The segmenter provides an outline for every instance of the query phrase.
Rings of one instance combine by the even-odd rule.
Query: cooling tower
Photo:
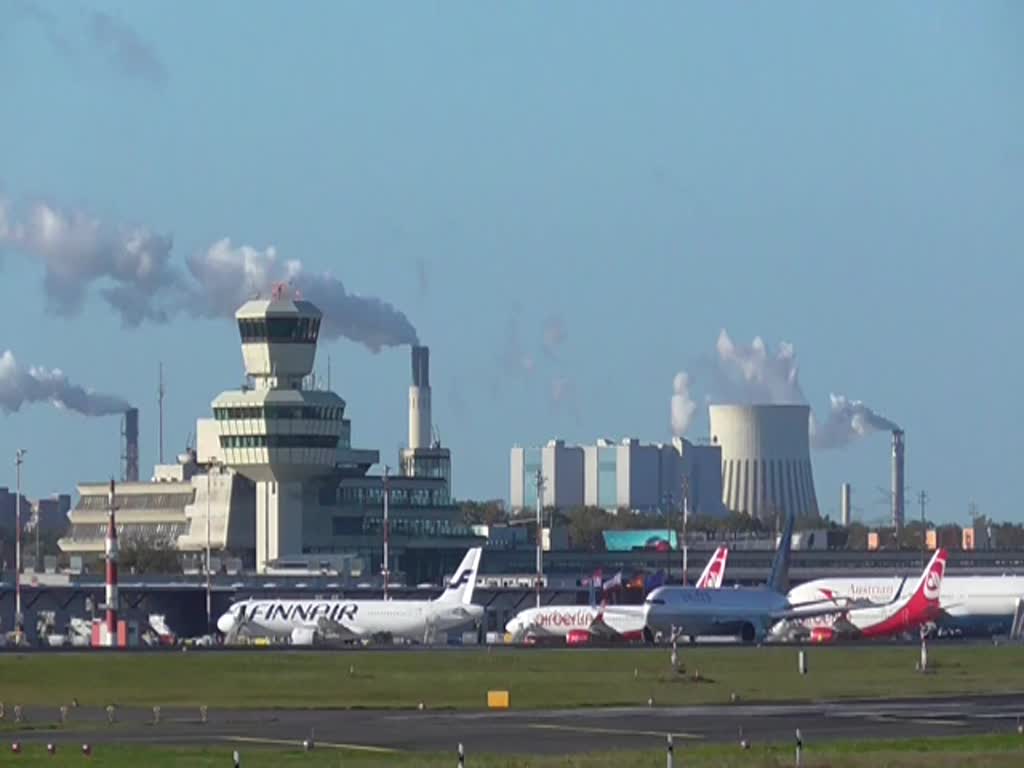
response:
[[[809,448],[809,407],[804,405],[711,405],[710,410],[711,441],[721,446],[722,460],[723,503],[731,511],[745,513],[767,521],[793,513],[798,516],[818,515],[818,508],[813,482]]]

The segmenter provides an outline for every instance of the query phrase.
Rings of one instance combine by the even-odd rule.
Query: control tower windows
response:
[[[279,420],[302,419],[316,421],[337,421],[343,419],[343,408],[337,407],[313,406],[268,406],[264,407],[227,407],[214,409],[214,415],[216,420],[257,419]]]
[[[333,448],[337,447],[338,437],[329,435],[225,435],[219,437],[222,448]]]
[[[238,322],[242,343],[316,343],[321,322],[320,318],[310,317],[277,317],[271,316],[264,318],[241,318]]]

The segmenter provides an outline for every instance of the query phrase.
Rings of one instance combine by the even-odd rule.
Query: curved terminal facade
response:
[[[798,516],[817,515],[818,509],[814,487],[809,446],[809,430],[810,408],[805,405],[711,405],[710,410],[711,443],[722,447],[722,501],[727,509],[754,516],[767,521],[792,512]]]

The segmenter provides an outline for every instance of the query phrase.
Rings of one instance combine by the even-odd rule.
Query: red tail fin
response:
[[[728,556],[728,548],[721,546],[716,549],[704,570],[696,585],[697,588],[712,589],[720,587],[722,580]]]
[[[941,585],[945,571],[946,562],[948,554],[946,549],[940,548],[935,553],[921,577],[906,607],[911,614],[920,613],[932,613],[939,608]]]

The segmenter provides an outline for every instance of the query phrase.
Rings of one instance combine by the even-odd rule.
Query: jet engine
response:
[[[570,630],[566,636],[566,643],[570,646],[575,646],[588,644],[592,640],[592,635],[589,631],[580,629],[573,629],[575,630]]]
[[[836,632],[832,628],[823,626],[813,627],[810,633],[810,640],[814,643],[828,643],[834,641],[836,638]]]

